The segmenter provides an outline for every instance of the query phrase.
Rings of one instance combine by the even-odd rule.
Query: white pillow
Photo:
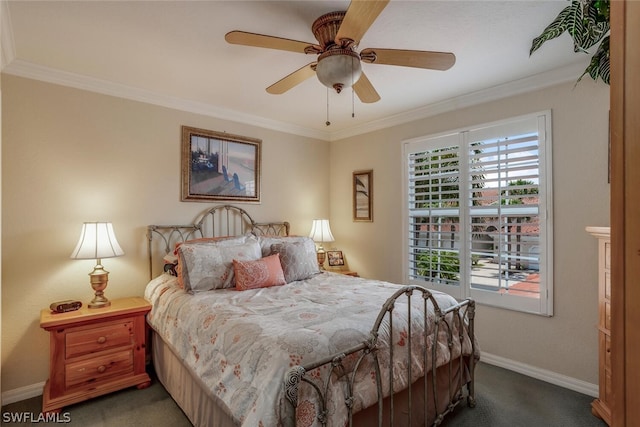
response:
[[[272,244],[271,249],[272,254],[279,253],[285,279],[287,283],[294,281],[307,279],[319,273],[320,273],[314,241],[307,237],[299,241],[291,241]]]
[[[262,254],[257,239],[246,239],[246,243],[232,243],[228,241],[221,241],[220,244],[198,242],[181,244],[177,250],[178,256],[178,276],[179,282],[184,289],[190,292],[196,292],[235,287],[233,267],[233,259],[247,261],[260,259]]]
[[[262,252],[262,256],[265,257],[271,254],[271,247],[273,244],[282,243],[301,242],[299,241],[312,240],[308,237],[302,236],[258,236],[258,241],[260,244]]]

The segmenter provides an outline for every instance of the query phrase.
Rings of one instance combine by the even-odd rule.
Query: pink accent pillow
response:
[[[286,284],[280,261],[279,254],[275,254],[253,261],[241,261],[234,259],[233,264],[236,285],[236,289],[241,291],[266,287],[278,286]]]

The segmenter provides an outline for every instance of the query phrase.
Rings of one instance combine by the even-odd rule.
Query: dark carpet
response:
[[[482,426],[499,427],[606,427],[606,423],[591,414],[591,403],[594,398],[577,392],[491,365],[479,363],[476,370],[475,394],[477,403],[475,408],[469,408],[466,404],[466,399],[460,403],[453,413],[448,415],[441,425],[447,427],[478,427]]]
[[[490,365],[480,363],[476,370],[476,408],[469,408],[464,401],[450,414],[446,417],[442,425],[447,427],[606,427],[605,423],[591,414],[590,404],[594,398],[576,392]],[[124,427],[131,426],[178,427],[191,425],[187,418],[158,381],[154,379],[151,387],[141,390],[134,388],[124,390],[64,408],[60,417],[69,416],[67,425],[87,427]],[[41,407],[41,396],[2,406],[2,425],[29,426],[60,425],[37,420]],[[13,417],[24,417],[27,412],[33,422],[6,422]]]

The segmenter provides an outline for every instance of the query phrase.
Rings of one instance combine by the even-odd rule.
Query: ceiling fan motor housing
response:
[[[328,49],[331,45],[335,44],[335,38],[338,32],[346,12],[342,11],[338,11],[325,14],[316,19],[312,25],[312,31],[315,37],[318,41],[323,50]]]

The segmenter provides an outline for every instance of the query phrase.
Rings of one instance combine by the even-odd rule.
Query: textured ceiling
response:
[[[589,62],[588,55],[573,53],[570,39],[565,35],[548,43],[530,57],[531,40],[541,32],[567,4],[565,0],[455,1],[391,1],[362,39],[358,50],[369,47],[444,51],[456,54],[456,64],[448,72],[363,63],[363,70],[382,98],[378,103],[362,104],[349,88],[340,94],[330,92],[313,77],[282,95],[269,95],[265,88],[297,69],[314,60],[315,56],[275,50],[227,44],[223,37],[229,30],[240,30],[315,43],[310,27],[313,21],[326,12],[348,9],[349,1],[9,1],[4,10],[2,27],[4,72],[52,81],[179,107],[218,116],[330,139],[382,126],[460,100],[497,96],[558,80],[576,79]],[[331,126],[325,126],[328,109]]]

